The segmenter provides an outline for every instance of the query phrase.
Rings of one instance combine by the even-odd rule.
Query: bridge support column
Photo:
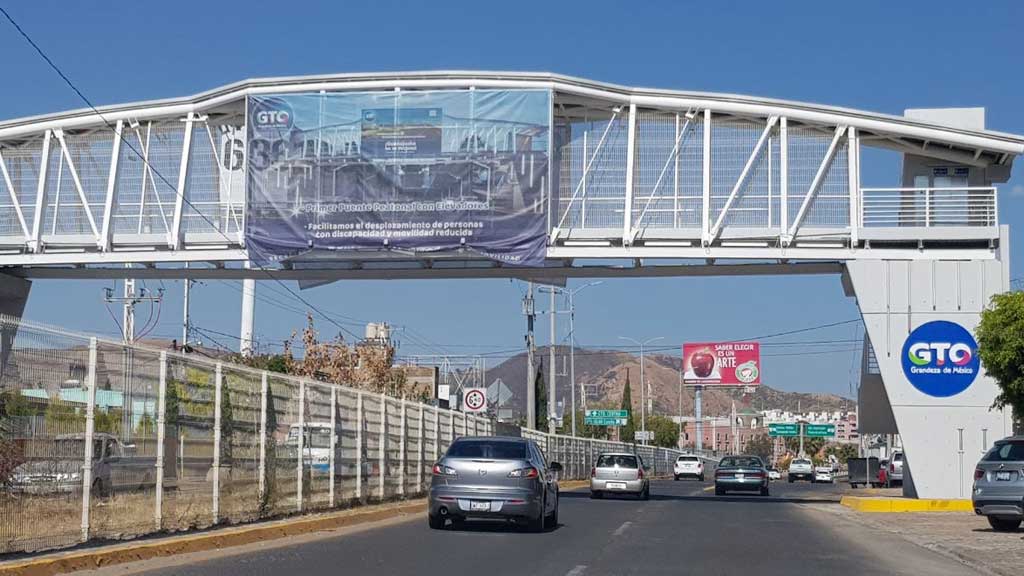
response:
[[[970,498],[974,464],[988,447],[983,443],[1012,434],[1011,411],[990,408],[998,391],[995,381],[981,370],[967,388],[950,395],[933,394],[936,390],[925,385],[914,386],[904,368],[904,348],[912,331],[931,321],[946,321],[959,325],[972,334],[980,320],[980,313],[993,295],[1009,289],[1008,231],[1004,226],[1001,233],[999,260],[986,261],[851,261],[846,264],[844,283],[849,295],[856,296],[875,358],[887,402],[904,446],[904,494],[911,497],[932,498]],[[944,367],[953,367],[947,360]]]
[[[14,318],[20,318],[24,311],[31,287],[31,281],[8,275],[0,274],[0,315],[8,316]],[[17,322],[0,322],[0,378],[4,373],[17,331]]]

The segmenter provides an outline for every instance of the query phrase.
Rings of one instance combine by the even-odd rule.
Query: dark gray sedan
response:
[[[767,471],[760,457],[751,455],[724,456],[715,471],[715,495],[723,495],[730,491],[753,491],[758,492],[763,496],[769,496],[769,480]]]
[[[447,519],[457,525],[467,518],[504,519],[522,522],[532,531],[539,532],[558,523],[559,488],[556,475],[563,467],[557,462],[548,463],[539,447],[531,440],[513,437],[463,437],[454,442],[443,457],[434,465],[429,496],[428,522],[431,529],[444,529]]]
[[[976,514],[985,516],[995,531],[1013,531],[1019,528],[1024,518],[1024,435],[1004,439],[996,442],[993,447],[976,466],[972,496],[973,506]]]

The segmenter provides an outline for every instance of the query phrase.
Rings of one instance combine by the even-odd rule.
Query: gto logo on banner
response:
[[[961,393],[971,385],[980,371],[980,361],[977,354],[977,344],[970,332],[958,324],[946,321],[931,321],[920,326],[911,332],[904,344],[902,354],[902,365],[905,376],[916,389],[927,395],[935,397],[948,397]]]
[[[760,384],[760,367],[759,342],[723,342],[721,343],[687,343],[683,345],[683,357],[684,383],[699,385],[726,385],[751,386]]]

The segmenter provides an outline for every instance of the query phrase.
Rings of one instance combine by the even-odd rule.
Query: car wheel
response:
[[[680,480],[680,476],[678,475],[674,475],[674,481],[678,481]]]
[[[716,486],[715,489],[715,495],[717,496],[721,496],[725,495],[725,491],[722,489]]]
[[[699,481],[704,482],[705,480],[705,476],[702,474],[698,477]]]
[[[444,518],[438,515],[428,514],[428,524],[430,529],[439,530],[443,529],[445,525],[445,521]]]
[[[535,518],[529,518],[527,521],[527,531],[536,533],[543,532],[545,527],[545,516],[542,509]]]
[[[788,483],[792,483],[794,482],[794,478],[791,476],[789,476],[788,479]]]
[[[1011,532],[1017,530],[1020,526],[1023,520],[1019,519],[1002,518],[994,516],[987,516],[987,519],[991,527],[998,532]]]
[[[642,491],[640,495],[640,499],[645,501],[649,500],[650,496],[650,490],[649,485],[642,490]]]
[[[760,495],[763,496],[769,496],[769,488],[767,487],[763,487],[760,491]]]
[[[603,498],[603,494],[601,492],[597,491],[591,491],[591,496],[590,494],[591,499],[601,499]]]
[[[558,526],[558,510],[559,508],[557,498],[556,503],[554,510],[545,520],[546,524],[545,528],[554,528]]]

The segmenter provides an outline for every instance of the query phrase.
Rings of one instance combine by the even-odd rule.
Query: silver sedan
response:
[[[627,453],[604,453],[599,456],[591,475],[591,497],[600,499],[605,495],[618,493],[633,494],[644,500],[649,499],[650,489],[649,480],[646,476],[642,459],[638,455]]]

